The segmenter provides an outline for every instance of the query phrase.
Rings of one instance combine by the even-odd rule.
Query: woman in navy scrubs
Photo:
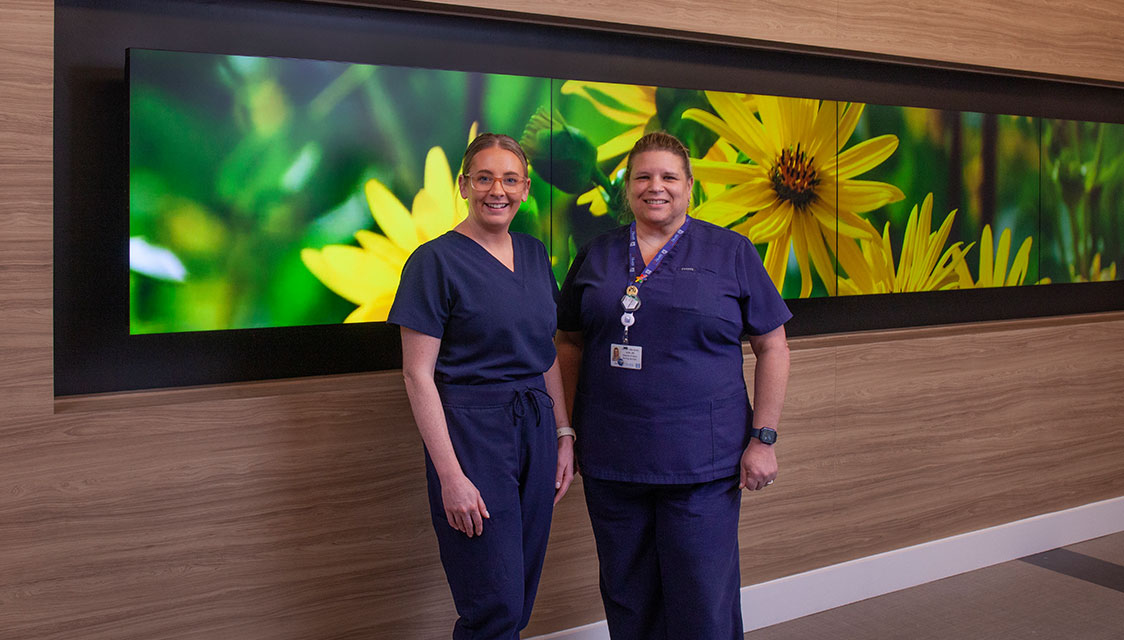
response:
[[[687,151],[676,138],[660,131],[643,136],[630,153],[624,186],[635,222],[597,237],[579,251],[563,284],[559,307],[558,351],[565,389],[573,400],[573,423],[579,435],[576,448],[599,557],[601,592],[613,640],[740,640],[742,633],[738,536],[740,489],[759,490],[772,483],[778,471],[773,446],[787,382],[789,357],[783,324],[792,316],[769,278],[753,245],[742,235],[687,216],[693,182]],[[743,378],[742,336],[747,336],[756,357],[753,410]]]
[[[507,136],[485,133],[477,137],[466,150],[459,179],[460,195],[469,201],[469,215],[455,229],[419,247],[407,261],[388,321],[400,326],[406,387],[414,417],[425,444],[429,503],[442,560],[459,617],[452,633],[454,639],[516,640],[529,619],[543,562],[554,504],[566,493],[573,476],[573,430],[568,427],[554,343],[557,285],[543,244],[529,235],[509,232],[509,224],[529,192],[526,157],[516,141]]]

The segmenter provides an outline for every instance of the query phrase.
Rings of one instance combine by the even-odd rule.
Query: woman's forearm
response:
[[[567,427],[570,425],[569,412],[567,405],[567,400],[568,394],[565,393],[560,371],[559,359],[556,358],[549,370],[544,375],[545,385],[548,393],[553,401],[553,409],[556,426],[561,427]]]
[[[566,416],[569,416],[567,424],[572,423],[573,405],[576,393],[583,349],[581,334],[577,332],[570,332],[558,331],[555,339],[557,354],[556,362],[560,376],[565,403]]]
[[[752,336],[750,340],[756,359],[754,373],[753,426],[758,428],[765,427],[776,428],[779,422],[786,393],[791,358],[783,326],[767,334],[760,336]]]
[[[440,348],[440,340],[402,327],[403,361],[403,373],[407,394],[417,427],[433,464],[440,477],[445,478],[452,474],[463,474],[451,442],[440,397],[434,381],[434,372],[437,354]]]
[[[452,445],[437,389],[431,376],[428,381],[414,378],[404,372],[407,393],[416,424],[427,451],[440,477],[446,477],[450,473],[461,473],[461,468]]]

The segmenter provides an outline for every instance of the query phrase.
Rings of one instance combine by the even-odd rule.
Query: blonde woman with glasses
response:
[[[424,441],[430,509],[442,560],[459,617],[451,635],[456,640],[514,640],[528,623],[541,572],[554,505],[566,493],[573,477],[573,431],[568,425],[553,337],[556,327],[557,286],[544,245],[532,236],[509,231],[510,223],[530,192],[526,157],[517,142],[508,136],[486,133],[477,137],[467,148],[458,181],[460,193],[469,203],[469,215],[453,230],[419,247],[406,263],[388,322],[400,326],[406,387],[415,420]]]

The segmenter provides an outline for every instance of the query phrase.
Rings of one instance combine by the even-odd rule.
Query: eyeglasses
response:
[[[487,192],[492,190],[494,183],[498,181],[505,192],[512,193],[517,192],[526,185],[527,178],[521,176],[509,174],[499,178],[487,173],[477,173],[472,175],[465,174],[464,176],[475,191]]]

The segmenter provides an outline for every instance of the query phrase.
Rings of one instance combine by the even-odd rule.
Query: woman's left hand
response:
[[[566,493],[572,483],[575,469],[574,456],[574,438],[569,436],[562,436],[557,439],[557,462],[554,504],[558,503]]]
[[[759,490],[770,484],[777,477],[778,465],[773,446],[764,444],[752,439],[741,456],[739,489]]]

